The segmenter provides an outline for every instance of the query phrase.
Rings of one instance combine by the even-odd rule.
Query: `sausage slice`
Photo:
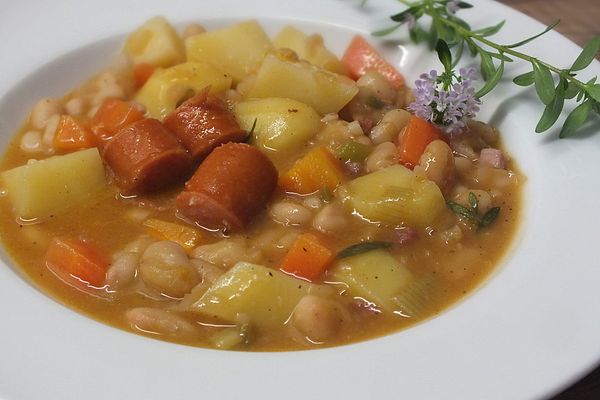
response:
[[[269,159],[256,148],[244,143],[227,143],[215,149],[201,164],[190,180],[186,183],[184,191],[177,197],[176,204],[179,212],[184,216],[203,227],[210,229],[218,229],[226,231],[239,230],[245,227],[255,215],[259,213],[265,206],[276,186],[278,177],[277,170]]]
[[[194,162],[202,161],[215,147],[228,142],[243,142],[247,135],[239,126],[233,115],[228,109],[225,101],[214,95],[208,93],[207,89],[201,93],[186,101],[164,119],[165,126],[175,134],[180,142],[191,154]]]
[[[191,160],[189,155],[172,134],[156,119],[143,119],[132,123],[119,130],[104,147],[103,152],[104,159],[114,173],[117,184],[126,194],[134,194],[154,191],[181,181],[187,176],[191,167]]]

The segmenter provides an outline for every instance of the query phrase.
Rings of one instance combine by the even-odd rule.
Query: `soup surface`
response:
[[[350,343],[397,331],[440,313],[480,284],[500,261],[514,237],[519,218],[523,177],[503,148],[497,130],[483,123],[470,120],[464,133],[450,136],[405,110],[413,97],[402,76],[383,60],[362,37],[348,38],[349,46],[341,60],[328,50],[320,35],[287,27],[270,39],[255,21],[246,21],[209,32],[194,23],[178,34],[166,20],[157,16],[132,33],[123,47],[124,61],[94,77],[60,99],[41,99],[13,140],[0,164],[0,232],[5,247],[22,270],[38,287],[71,308],[116,327],[169,341],[205,347],[262,351],[304,349]]]

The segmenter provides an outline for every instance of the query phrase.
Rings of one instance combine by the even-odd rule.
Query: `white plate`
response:
[[[473,295],[433,320],[399,333],[371,341],[330,349],[289,353],[246,353],[217,351],[181,346],[144,338],[100,324],[63,307],[31,287],[10,266],[4,253],[0,271],[0,397],[11,400],[40,399],[92,399],[275,398],[296,399],[325,398],[366,399],[522,399],[546,397],[588,372],[600,359],[600,264],[596,255],[600,219],[596,161],[600,148],[599,121],[576,138],[558,141],[554,132],[541,136],[532,132],[542,110],[529,90],[518,89],[507,80],[525,67],[518,70],[508,67],[506,83],[487,98],[481,117],[499,125],[510,150],[528,177],[523,228],[498,273]],[[361,9],[359,0],[302,1],[186,0],[108,0],[89,2],[78,0],[44,1],[3,0],[0,16],[0,50],[3,65],[0,80],[0,146],[4,146],[33,102],[39,97],[59,95],[111,61],[123,36],[148,18],[161,13],[176,23],[212,19],[211,26],[224,20],[257,17],[271,33],[283,23],[293,23],[308,31],[324,31],[327,43],[339,53],[354,32],[366,33],[389,25],[386,17],[402,8],[397,1],[370,1]],[[460,13],[476,27],[508,20],[498,39],[509,43],[544,29],[540,24],[495,2],[473,0],[476,9]],[[412,81],[421,71],[437,66],[436,57],[413,45],[381,47]],[[556,33],[550,33],[525,48],[549,62],[565,66],[577,56],[579,48]],[[600,76],[600,63],[594,61],[590,72]]]

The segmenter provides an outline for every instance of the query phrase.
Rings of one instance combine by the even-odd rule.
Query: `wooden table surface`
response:
[[[591,39],[600,33],[600,0],[498,0],[546,24],[550,24],[557,19],[561,21],[556,30],[582,47]],[[550,400],[600,400],[600,366],[577,383]]]

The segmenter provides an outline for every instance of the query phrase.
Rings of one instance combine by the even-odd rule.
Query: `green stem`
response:
[[[568,70],[559,69],[539,59],[495,43],[466,29],[460,25],[446,18],[439,18],[439,21],[459,32],[465,39],[469,38],[474,39],[496,50],[502,54],[506,53],[520,59],[527,61],[531,63],[536,62],[554,72],[564,79],[572,82],[582,88],[586,88],[586,84],[573,77]],[[431,9],[428,9],[428,13],[433,19],[435,10]]]

